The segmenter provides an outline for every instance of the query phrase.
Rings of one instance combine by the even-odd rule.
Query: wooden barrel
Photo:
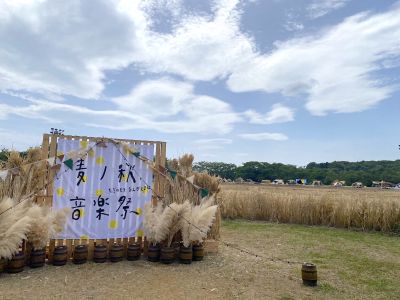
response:
[[[180,262],[186,264],[190,264],[192,262],[193,252],[192,248],[191,246],[187,247],[181,246],[180,250],[180,254],[179,259],[180,257]]]
[[[22,252],[18,252],[20,253],[14,254],[12,258],[8,263],[7,269],[8,273],[18,273],[23,271],[24,270],[25,262],[25,254]]]
[[[107,256],[107,247],[104,245],[95,245],[94,250],[94,254],[93,258],[94,262],[98,263],[102,263],[106,262]]]
[[[180,259],[179,258],[180,249],[181,245],[179,242],[174,242],[172,246],[174,249],[174,255],[176,260]]]
[[[76,247],[75,245],[73,256],[73,263],[76,264],[81,264],[86,263],[88,255],[88,249],[87,245],[77,245]]]
[[[155,262],[159,261],[160,255],[160,249],[159,245],[157,245],[149,244],[148,249],[148,255],[147,257],[148,261]]]
[[[315,264],[309,263],[304,263],[301,270],[302,272],[302,276],[303,284],[309,286],[316,286],[317,284],[317,269]]]
[[[3,273],[6,267],[6,263],[5,259],[1,258],[0,259],[0,274]]]
[[[115,243],[111,246],[110,253],[110,261],[113,262],[118,262],[123,260],[124,253],[124,249],[122,245],[117,243]]]
[[[160,262],[166,264],[170,264],[174,261],[175,257],[175,252],[174,248],[170,247],[162,247],[161,249],[160,258]]]
[[[199,261],[203,260],[204,256],[204,249],[203,245],[194,245],[193,248],[193,261]]]
[[[56,266],[62,266],[66,264],[67,262],[68,257],[67,250],[67,246],[56,246],[53,253],[53,265]]]
[[[127,250],[127,260],[132,261],[137,260],[140,258],[141,252],[141,245],[138,243],[132,243],[134,244],[129,244]]]
[[[30,256],[29,266],[32,268],[34,268],[43,267],[45,263],[46,253],[45,248],[41,249],[37,249],[37,250],[32,249]]]

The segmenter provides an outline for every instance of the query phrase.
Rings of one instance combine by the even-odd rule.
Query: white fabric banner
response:
[[[64,162],[70,159],[68,152],[72,154],[73,171],[63,162],[57,174],[54,182],[53,203],[53,209],[62,209],[66,207],[70,209],[65,228],[56,238],[65,239],[89,239],[124,238],[134,236],[139,236],[143,235],[142,224],[143,218],[142,213],[144,204],[151,199],[153,183],[153,172],[145,163],[136,157],[125,147],[107,141],[106,147],[83,141],[59,139],[57,149],[57,155],[65,154]],[[148,159],[153,161],[154,153],[154,145],[132,145],[130,147]],[[82,149],[89,152],[82,159],[73,154]]]

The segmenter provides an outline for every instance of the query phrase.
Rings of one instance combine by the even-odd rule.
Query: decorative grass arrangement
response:
[[[0,258],[11,259],[14,254],[18,252],[23,240],[27,238],[27,235],[31,227],[31,218],[25,214],[27,209],[25,204],[20,205],[13,207],[15,203],[12,199],[8,198],[3,198],[0,203],[0,213],[2,213],[0,216]]]
[[[31,226],[28,232],[27,237],[28,242],[31,243],[34,250],[38,250],[44,248],[47,244],[50,239],[55,237],[57,233],[61,232],[65,224],[67,215],[69,210],[67,209],[56,211],[52,211],[50,207],[44,206],[39,206],[34,204],[28,210],[27,214],[31,219]]]
[[[0,203],[0,213],[3,212],[0,216],[0,258],[10,259],[12,255],[18,252],[24,239],[30,243],[35,250],[44,248],[47,244],[49,240],[62,230],[66,220],[67,210],[53,211],[48,207],[34,204],[31,198],[17,205],[15,201],[9,198],[5,198]]]
[[[4,181],[0,180],[0,199],[7,198],[11,198],[18,201],[26,195],[29,195],[37,191],[38,188],[43,185],[47,173],[46,162],[44,161],[38,163],[32,164],[31,163],[41,160],[42,153],[40,148],[29,148],[26,158],[22,158],[18,151],[12,151],[9,153],[7,161],[4,165],[4,169],[12,169]]]
[[[65,223],[67,212],[66,210],[58,211],[52,211],[50,207],[44,206],[40,206],[34,203],[34,196],[44,184],[47,169],[45,161],[34,163],[41,160],[42,153],[40,148],[29,148],[26,158],[22,158],[18,152],[14,151],[10,151],[7,162],[2,166],[10,171],[4,181],[0,180],[0,258],[10,259],[13,255],[19,251],[21,245],[24,240],[32,244],[34,249],[41,249],[45,247],[50,238],[54,237],[56,233],[61,231]]]
[[[205,239],[214,221],[218,206],[214,204],[215,200],[213,196],[203,200],[202,204],[194,205],[187,201],[180,204],[176,203],[172,203],[168,206],[163,206],[160,202],[155,208],[148,202],[144,208],[144,231],[149,242],[153,244],[161,243],[167,247],[170,247],[173,241],[179,235],[182,239],[183,244],[186,248],[193,244],[201,244]]]
[[[199,195],[199,190],[193,187],[194,186],[185,179],[186,178],[193,176],[193,183],[196,185],[208,190],[210,195],[216,196],[220,190],[218,178],[205,173],[194,172],[192,166],[193,166],[194,156],[191,154],[186,154],[177,159],[175,159],[168,161],[168,167],[173,170],[177,171],[182,176],[177,176],[174,178],[170,177],[168,181],[165,182],[164,190],[166,191],[164,202],[168,204],[176,203],[181,204],[187,201],[193,205],[199,205],[202,201]],[[208,237],[212,239],[219,237],[219,232],[221,221],[220,211],[217,209],[214,221]]]

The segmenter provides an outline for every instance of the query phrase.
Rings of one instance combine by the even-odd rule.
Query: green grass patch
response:
[[[324,227],[269,223],[265,222],[254,222],[238,220],[223,221],[222,232],[239,232],[243,237],[243,246],[250,250],[261,251],[266,251],[266,256],[271,253],[276,257],[285,258],[289,260],[314,262],[318,269],[318,275],[320,282],[316,292],[340,298],[347,296],[351,298],[396,299],[400,296],[400,237],[374,232],[360,232],[343,229]],[[248,242],[255,239],[254,245]],[[249,247],[259,247],[256,249],[249,249]],[[239,246],[240,241],[236,241]]]

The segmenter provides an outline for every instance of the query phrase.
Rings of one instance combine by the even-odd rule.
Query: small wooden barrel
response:
[[[62,266],[66,264],[67,262],[68,257],[67,250],[67,246],[56,246],[53,253],[53,265],[56,266]]]
[[[193,248],[193,261],[202,261],[204,257],[204,249],[203,245],[194,245]]]
[[[41,249],[34,250],[33,248],[30,254],[30,260],[29,265],[32,269],[33,268],[43,267],[45,263],[46,253],[45,248]]]
[[[94,262],[98,263],[102,263],[106,262],[107,256],[107,247],[104,245],[95,245],[94,249],[94,253],[93,258]]]
[[[180,249],[181,245],[179,242],[174,242],[172,246],[174,249],[174,256],[177,261],[179,258]]]
[[[155,262],[159,261],[160,255],[160,249],[159,245],[157,245],[149,244],[148,249],[148,255],[147,257],[148,261]]]
[[[77,245],[74,250],[73,257],[73,263],[76,264],[81,264],[86,263],[88,255],[88,249],[87,245]]]
[[[174,261],[175,257],[175,252],[174,248],[170,247],[162,247],[161,249],[160,258],[160,262],[166,264],[170,264]]]
[[[180,254],[179,259],[180,257],[180,262],[184,264],[191,264],[193,255],[193,251],[191,246],[187,247],[181,246],[180,250]]]
[[[127,250],[127,260],[132,261],[137,260],[140,258],[141,252],[141,247],[139,243],[132,243],[134,244],[129,244]]]
[[[12,258],[8,263],[7,269],[8,273],[18,273],[23,271],[24,270],[25,262],[25,254],[21,252],[18,253],[12,256]]]
[[[317,269],[315,264],[309,263],[304,263],[301,270],[302,272],[302,276],[303,284],[309,286],[316,286],[317,284]]]
[[[110,261],[113,262],[118,262],[123,260],[124,253],[124,249],[122,245],[115,243],[111,246],[110,253]]]
[[[5,259],[1,258],[0,259],[0,274],[3,273],[6,267],[6,263]]]

